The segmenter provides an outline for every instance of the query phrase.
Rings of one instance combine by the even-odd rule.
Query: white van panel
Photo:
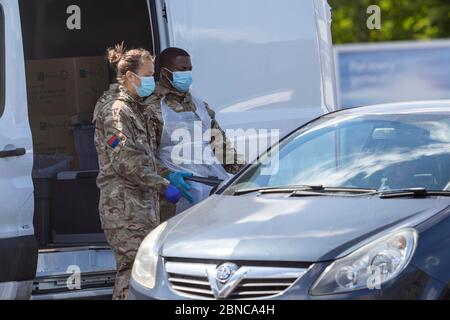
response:
[[[202,97],[216,110],[219,121],[224,128],[278,128],[284,134],[294,129],[306,121],[325,112],[333,110],[333,102],[327,104],[331,92],[325,99],[325,88],[331,87],[325,84],[324,79],[330,80],[335,76],[330,60],[328,68],[324,68],[321,61],[323,57],[333,60],[332,48],[325,46],[324,39],[331,43],[329,35],[329,18],[323,17],[328,6],[325,0],[286,0],[282,2],[269,0],[230,0],[226,1],[212,0],[166,0],[169,44],[186,49],[192,55],[194,70],[194,82],[193,91]],[[324,30],[319,33],[319,26]]]
[[[328,111],[333,111],[339,109],[337,93],[337,80],[335,72],[335,60],[334,47],[332,41],[331,25],[332,19],[331,8],[326,0],[314,0],[315,12],[318,36],[318,43],[320,51],[322,86],[323,101]]]
[[[28,120],[27,103],[27,96],[25,84],[24,58],[22,48],[21,26],[17,1],[0,0],[5,16],[5,60],[6,69],[5,80],[6,84],[5,91],[5,110],[0,119],[0,151],[13,150],[17,148],[22,148],[26,149],[26,154],[18,157],[0,158],[0,192],[1,196],[0,229],[0,238],[8,238],[34,234],[33,225],[33,185],[31,176],[33,160],[32,139]]]

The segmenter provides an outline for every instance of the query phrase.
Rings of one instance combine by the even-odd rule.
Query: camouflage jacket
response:
[[[99,99],[95,108],[93,121],[95,125],[95,143],[98,154],[100,171],[97,180],[97,184],[101,191],[100,210],[103,229],[122,227],[127,224],[147,224],[155,225],[159,224],[159,195],[170,183],[158,174],[156,161],[153,155],[155,148],[148,136],[153,135],[148,131],[146,118],[142,113],[143,109],[142,100],[134,99],[123,86],[112,85],[108,91]]]
[[[196,111],[196,107],[193,101],[190,93],[180,93],[171,86],[167,80],[163,79],[158,81],[153,95],[145,99],[144,104],[146,108],[144,112],[148,122],[148,126],[154,134],[152,141],[158,149],[163,129],[163,121],[161,107],[161,99],[165,97],[167,103],[174,111],[179,112]],[[210,144],[213,151],[217,156],[217,150],[222,150],[223,159],[219,159],[228,173],[235,174],[243,167],[244,161],[242,157],[238,155],[230,142],[226,137],[224,132],[216,120],[214,111],[205,103],[209,115],[212,120],[211,130],[222,133],[217,137],[212,136]],[[233,163],[227,164],[225,159],[234,159]]]

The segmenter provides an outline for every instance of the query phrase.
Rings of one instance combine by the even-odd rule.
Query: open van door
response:
[[[330,28],[331,22],[330,8],[326,0],[287,0],[283,1],[261,0],[213,0],[209,1],[197,0],[165,0],[162,10],[165,14],[165,24],[167,28],[166,46],[174,46],[184,48],[191,54],[193,61],[194,84],[193,91],[199,93],[215,110],[221,126],[227,129],[279,129],[281,137],[288,133],[307,121],[322,114],[336,109],[336,97],[333,54]]]
[[[25,299],[29,297],[31,291],[32,281],[35,277],[38,251],[34,237],[33,220],[33,185],[31,176],[33,159],[31,134],[28,120],[23,52],[21,44],[21,31],[17,2],[8,0],[0,0],[0,262],[0,299]]]
[[[20,60],[20,64],[13,61],[8,81],[17,81],[12,90],[8,89],[9,98],[21,97],[20,103],[9,103],[6,110],[16,116],[23,115],[24,119],[28,115],[33,143],[34,171],[28,166],[34,186],[34,229],[39,251],[31,298],[33,300],[90,298],[95,299],[111,298],[116,274],[116,260],[102,230],[98,209],[100,192],[95,182],[98,172],[98,158],[94,143],[94,129],[92,118],[96,102],[116,76],[105,58],[106,49],[123,41],[128,49],[142,47],[158,53],[158,30],[154,24],[156,22],[154,0],[133,0],[131,5],[121,0],[1,0],[10,4],[16,18],[13,27],[9,27],[7,33],[19,43],[20,51],[8,53]],[[79,29],[69,25],[74,15],[79,17]],[[11,133],[11,137],[20,137],[19,133]],[[7,119],[6,125],[17,122]],[[29,136],[28,128],[21,128]],[[30,151],[25,157],[31,157]],[[22,64],[25,60],[25,71]],[[73,7],[77,13],[72,13]]]

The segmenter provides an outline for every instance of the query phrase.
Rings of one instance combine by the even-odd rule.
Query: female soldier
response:
[[[94,113],[95,133],[95,143],[98,154],[100,171],[97,180],[97,184],[100,190],[100,198],[99,209],[102,226],[108,242],[114,251],[117,264],[117,273],[113,299],[126,299],[128,292],[128,285],[135,256],[140,244],[146,235],[160,223],[159,206],[159,194],[163,193],[170,201],[178,201],[180,194],[177,188],[170,185],[169,181],[157,174],[153,154],[154,147],[143,114],[143,99],[153,92],[155,85],[153,77],[154,71],[154,59],[150,53],[143,49],[125,50],[123,43],[108,51],[109,61],[116,69],[119,86],[113,87],[102,96],[97,103]]]

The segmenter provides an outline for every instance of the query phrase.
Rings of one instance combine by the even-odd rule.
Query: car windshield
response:
[[[332,188],[355,188],[377,190],[393,190],[411,188],[424,188],[428,190],[450,190],[450,113],[412,113],[411,114],[367,115],[338,114],[326,116],[304,127],[280,143],[278,147],[264,155],[259,162],[252,165],[226,190],[224,194],[233,194],[237,191],[262,188],[305,186],[320,186]]]

